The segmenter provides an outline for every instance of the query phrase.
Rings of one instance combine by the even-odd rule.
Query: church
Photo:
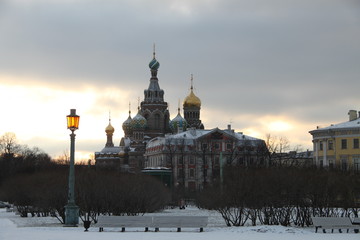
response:
[[[124,171],[136,171],[141,170],[144,166],[144,155],[147,143],[152,139],[157,137],[161,137],[174,132],[174,123],[182,122],[180,112],[171,122],[167,103],[164,99],[164,90],[160,88],[159,81],[157,75],[160,63],[157,61],[154,50],[153,57],[149,64],[151,74],[150,81],[148,88],[144,90],[144,100],[139,104],[137,113],[133,118],[129,109],[129,115],[122,125],[124,136],[121,140],[119,145],[115,146],[113,142],[113,135],[115,130],[111,123],[111,119],[109,119],[109,123],[105,130],[107,138],[105,146],[100,152],[95,152],[95,160],[97,166],[110,167],[117,167]],[[191,91],[184,101],[184,111],[186,126],[203,129],[205,129],[200,119],[200,113],[201,101],[193,92],[193,87],[191,83]]]
[[[171,172],[172,185],[185,187],[195,191],[220,178],[222,171],[223,163],[235,165],[265,164],[266,145],[263,140],[250,137],[232,130],[230,125],[224,130],[217,128],[206,130],[200,118],[201,114],[201,100],[194,94],[193,85],[193,76],[191,76],[191,85],[190,92],[183,102],[183,118],[180,112],[180,105],[177,116],[170,120],[168,104],[164,99],[164,90],[160,88],[159,81],[157,75],[160,65],[156,58],[154,50],[152,59],[149,64],[151,74],[149,86],[144,91],[144,100],[139,104],[137,114],[132,118],[130,109],[128,118],[122,124],[124,135],[118,146],[114,145],[113,140],[114,128],[111,124],[111,118],[105,130],[107,138],[105,146],[100,152],[95,152],[96,167],[103,167],[116,168],[121,171],[130,172],[145,172],[150,170],[159,169]]]

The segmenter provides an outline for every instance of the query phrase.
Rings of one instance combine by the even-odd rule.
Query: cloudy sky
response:
[[[225,128],[230,123],[235,130],[255,137],[264,138],[266,134],[287,137],[292,146],[301,145],[304,150],[312,148],[310,129],[348,120],[348,109],[360,110],[360,2],[356,0],[133,0],[0,0],[0,99],[1,105],[0,136],[6,132],[15,132],[19,143],[38,147],[54,157],[60,156],[69,150],[69,132],[66,128],[65,117],[73,107],[81,117],[76,143],[77,159],[91,159],[90,154],[103,148],[106,138],[104,130],[107,125],[110,111],[112,124],[115,128],[114,141],[117,145],[123,135],[121,124],[127,118],[129,101],[133,117],[136,112],[138,97],[143,100],[143,90],[148,87],[150,76],[148,64],[152,58],[153,43],[156,43],[156,55],[160,65],[158,76],[160,86],[165,92],[165,100],[169,103],[171,118],[176,116],[179,99],[181,103],[190,91],[190,73],[194,74],[195,93],[202,101],[201,118],[206,128]]]

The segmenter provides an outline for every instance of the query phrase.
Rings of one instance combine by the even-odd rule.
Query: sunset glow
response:
[[[292,127],[289,123],[282,121],[273,121],[275,122],[270,122],[268,127],[270,132],[282,132],[287,131],[292,129]]]

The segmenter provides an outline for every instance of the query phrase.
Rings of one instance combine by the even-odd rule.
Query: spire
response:
[[[151,73],[150,83],[148,88],[144,92],[144,101],[147,102],[162,102],[164,101],[163,96],[164,98],[164,91],[160,88],[157,76],[157,74],[160,64],[157,60],[156,58],[155,43],[153,46],[153,59],[150,61],[149,66]]]
[[[155,50],[155,43],[153,43],[153,57],[155,60],[155,55],[156,51]]]
[[[180,97],[178,100],[178,114],[180,114]]]
[[[191,88],[190,88],[192,92],[193,88],[193,74],[191,74]]]
[[[129,102],[129,118],[131,115],[131,102]]]
[[[138,112],[140,109],[140,97],[138,97]]]

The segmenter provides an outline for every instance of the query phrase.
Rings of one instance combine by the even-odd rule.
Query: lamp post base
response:
[[[67,204],[65,207],[65,227],[77,227],[79,223],[79,207],[74,204]]]

